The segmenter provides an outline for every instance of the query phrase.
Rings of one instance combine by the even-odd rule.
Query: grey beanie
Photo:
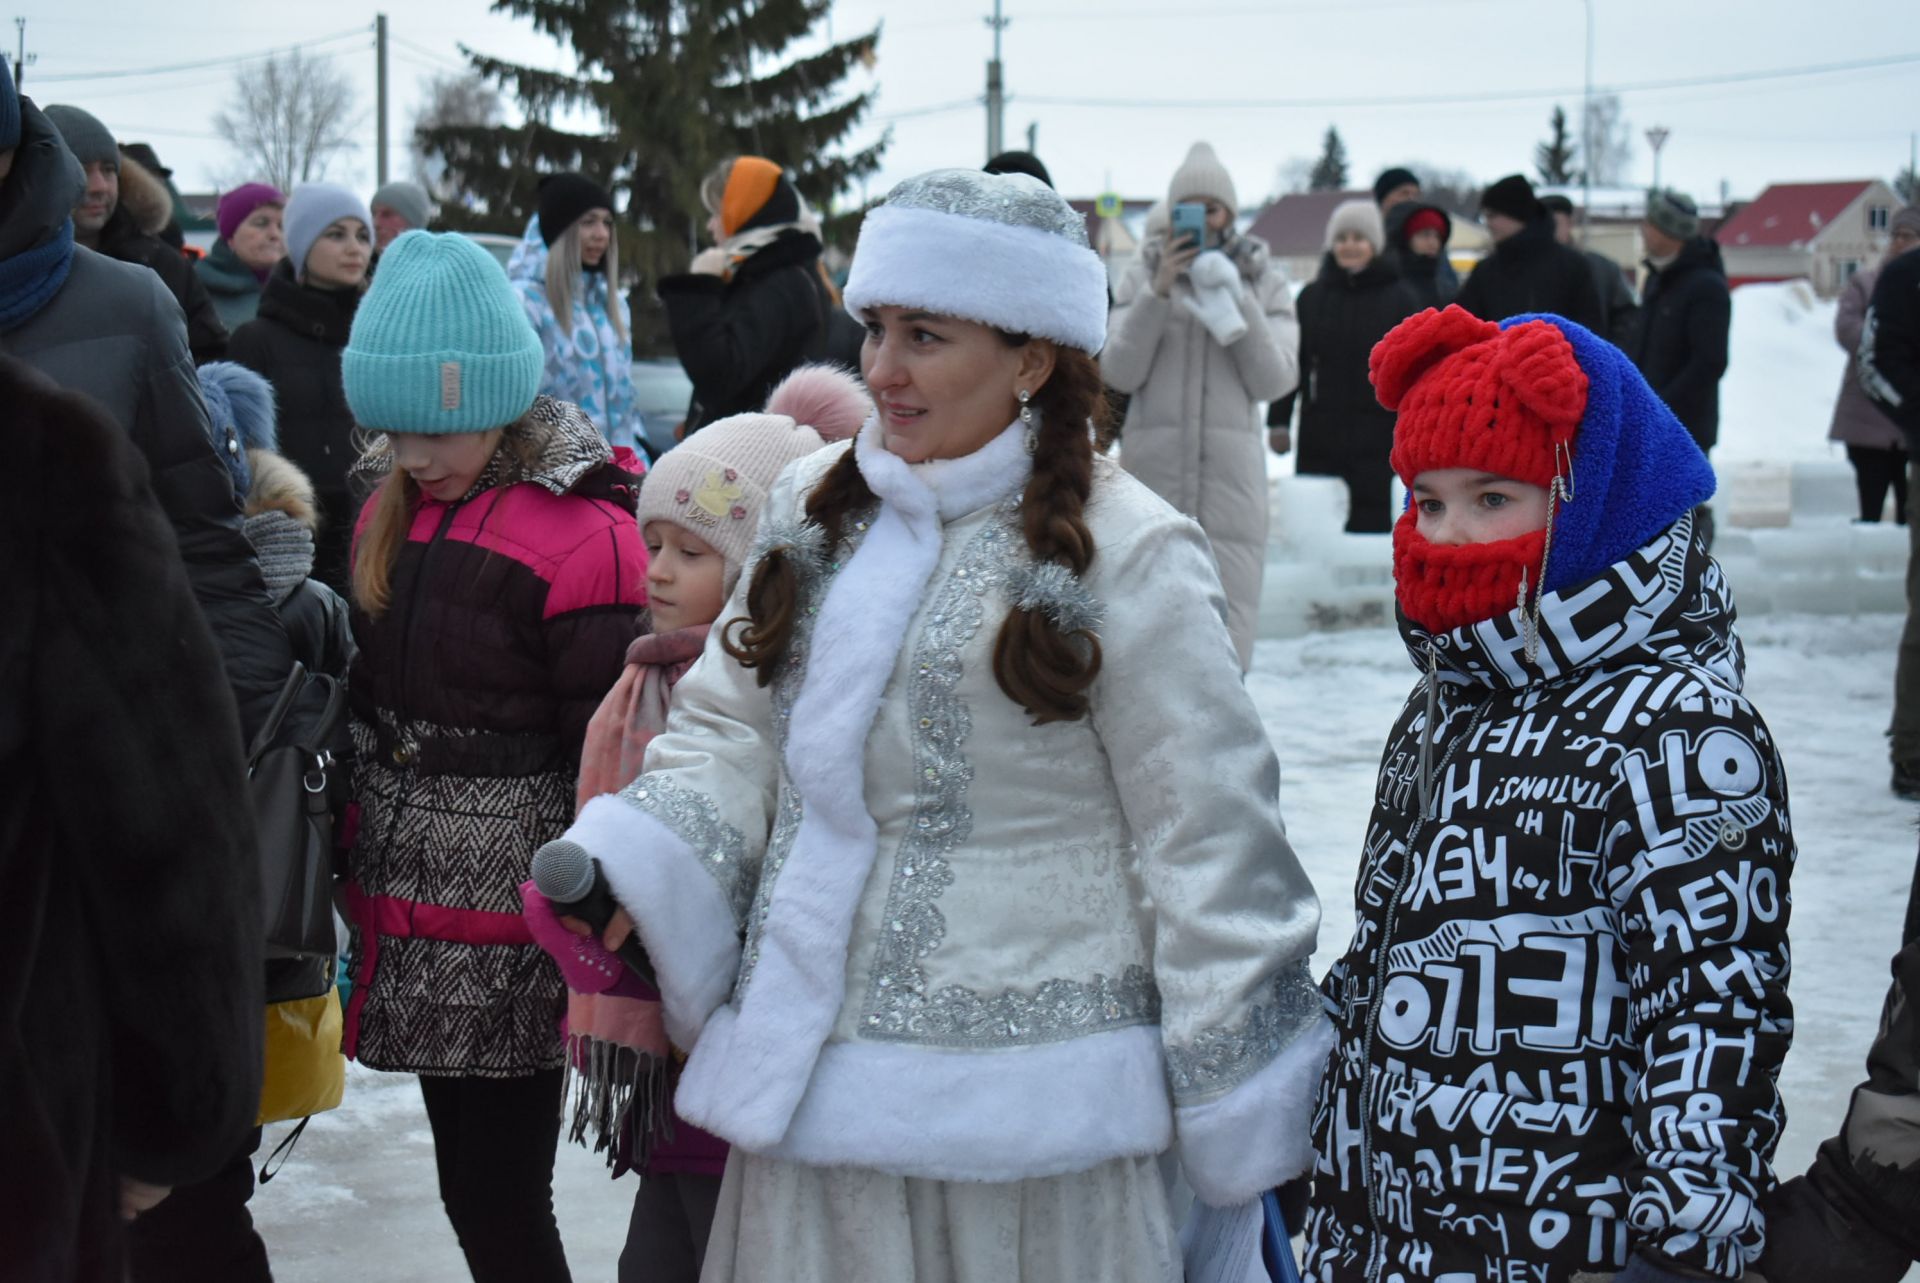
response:
[[[115,171],[119,171],[121,159],[116,140],[108,129],[96,117],[78,107],[56,104],[44,108],[44,113],[54,125],[68,149],[83,165],[98,162]]]
[[[296,188],[288,199],[283,216],[284,233],[290,261],[297,279],[304,279],[307,255],[326,228],[339,219],[351,217],[362,221],[371,237],[373,227],[372,216],[366,205],[356,193],[342,186],[323,183],[307,183]]]
[[[431,217],[431,200],[426,190],[417,183],[404,180],[394,180],[380,187],[371,197],[370,207],[390,207],[407,222],[409,229],[426,229]]]
[[[1700,224],[1697,208],[1691,198],[1671,189],[1653,189],[1648,193],[1645,218],[1652,226],[1677,240],[1689,240],[1698,235]]]
[[[1920,235],[1920,203],[1906,205],[1897,211],[1892,217],[1889,227],[1889,232],[1903,230]]]

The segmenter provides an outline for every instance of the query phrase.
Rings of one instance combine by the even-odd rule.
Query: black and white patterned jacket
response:
[[[1603,574],[1543,600],[1537,660],[1527,661],[1520,612],[1434,637],[1403,619],[1402,630],[1428,680],[1415,690],[1388,739],[1356,887],[1356,936],[1322,984],[1339,1036],[1317,1102],[1315,1197],[1305,1276],[1319,1282],[1507,1279],[1559,1283],[1578,1271],[1619,1269],[1634,1252],[1714,1275],[1737,1278],[1765,1241],[1758,1199],[1773,1183],[1770,1159],[1785,1119],[1775,1081],[1790,1040],[1788,881],[1795,855],[1782,765],[1766,725],[1741,693],[1743,660],[1724,579],[1686,518]]]

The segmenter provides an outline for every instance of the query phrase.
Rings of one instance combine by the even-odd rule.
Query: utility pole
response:
[[[26,53],[24,33],[27,19],[23,17],[16,17],[15,22],[18,40],[16,57],[13,66],[13,77],[16,89],[23,83],[24,69],[36,62],[36,56],[30,56]]]
[[[1030,122],[1026,131],[1026,149],[1031,154],[1037,153],[1037,122]]]
[[[1593,71],[1594,63],[1594,21],[1593,0],[1584,0],[1586,28],[1585,63],[1585,77],[1583,93],[1582,152],[1582,183],[1583,197],[1580,215],[1581,243],[1585,246],[1590,214],[1594,153]]]
[[[376,185],[383,186],[389,181],[388,95],[388,43],[387,14],[379,13],[376,17],[377,104]]]
[[[1010,20],[1003,17],[1001,0],[994,0],[993,16],[985,20],[993,32],[993,56],[988,65],[986,102],[987,108],[987,158],[991,159],[1003,150],[1003,129],[1004,89],[1001,56],[1001,35]]]

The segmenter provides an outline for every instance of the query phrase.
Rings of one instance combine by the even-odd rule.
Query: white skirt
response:
[[[1085,1283],[1181,1283],[1183,1265],[1159,1163],[1152,1157],[1112,1160],[1083,1172],[1004,1183],[955,1182],[901,1177],[868,1169],[806,1166],[732,1150],[727,1162],[700,1283]]]

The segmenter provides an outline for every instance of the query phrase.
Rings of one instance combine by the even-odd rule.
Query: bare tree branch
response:
[[[232,104],[213,117],[214,130],[233,148],[252,175],[286,191],[298,183],[323,179],[333,158],[358,146],[352,134],[360,122],[354,115],[351,82],[326,58],[308,58],[298,50],[240,70],[236,75]]]

